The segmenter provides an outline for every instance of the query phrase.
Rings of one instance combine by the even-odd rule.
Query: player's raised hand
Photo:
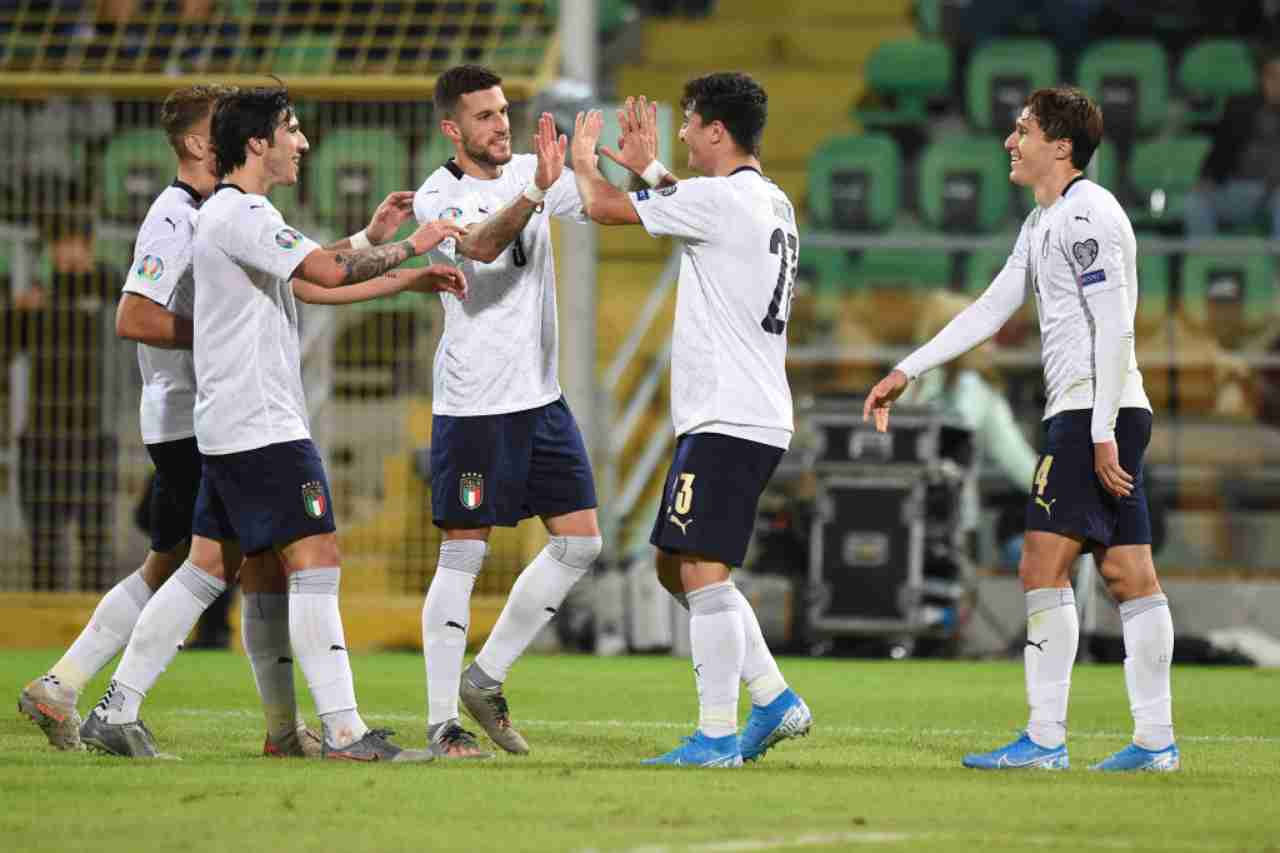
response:
[[[572,144],[573,161],[575,169],[584,168],[589,165],[594,166],[597,161],[596,150],[602,130],[603,122],[600,111],[595,110],[584,112],[579,112],[575,121],[575,128]]]
[[[390,240],[405,221],[413,215],[414,191],[396,191],[388,195],[376,209],[365,231],[366,236],[373,244],[378,245]]]
[[[557,137],[554,120],[550,113],[543,113],[540,118],[538,128],[533,139],[537,160],[537,167],[534,180],[539,190],[548,190],[560,177],[563,171],[568,142],[567,137],[562,134]]]
[[[467,229],[453,221],[441,219],[422,224],[408,239],[414,247],[416,254],[420,255],[430,251],[447,239],[463,237],[467,234]]]
[[[874,413],[876,430],[880,432],[887,432],[891,404],[905,391],[909,381],[907,376],[902,371],[894,369],[874,386],[868,394],[864,404],[863,421],[867,421]]]
[[[447,264],[433,264],[417,271],[418,277],[411,289],[416,291],[430,293],[449,293],[464,301],[468,292],[467,281],[462,271],[455,267]]]
[[[1094,443],[1095,473],[1099,481],[1107,492],[1116,497],[1127,497],[1132,493],[1134,482],[1133,477],[1121,467],[1118,456],[1118,444],[1114,441]]]
[[[617,113],[622,134],[618,141],[618,151],[603,145],[599,152],[639,177],[657,157],[657,104],[648,102],[644,95],[638,98],[628,97],[623,107]]]

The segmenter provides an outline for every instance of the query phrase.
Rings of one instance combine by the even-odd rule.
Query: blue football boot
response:
[[[739,747],[739,738],[737,733],[718,738],[710,738],[697,729],[692,736],[684,738],[680,746],[670,752],[654,758],[646,759],[642,763],[648,765],[663,765],[697,767],[741,767],[743,760]]]
[[[1053,749],[1038,746],[1024,731],[1018,739],[1009,744],[989,752],[964,755],[962,762],[963,766],[976,769],[995,770],[1027,768],[1031,769],[1064,770],[1069,768],[1069,759],[1065,744]]]
[[[1172,772],[1180,769],[1180,753],[1175,743],[1166,748],[1156,751],[1148,750],[1130,742],[1129,745],[1097,764],[1093,765],[1090,769],[1104,771],[1137,771]]]
[[[740,740],[743,761],[753,761],[763,757],[768,750],[784,739],[807,736],[814,722],[808,705],[789,687],[767,706],[753,706]]]

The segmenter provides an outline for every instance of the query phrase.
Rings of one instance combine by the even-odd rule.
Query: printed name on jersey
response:
[[[645,201],[649,199],[650,195],[649,191],[643,189],[635,192],[634,194],[637,201]]]
[[[154,282],[158,281],[163,277],[164,271],[164,264],[163,259],[155,255],[146,255],[141,260],[135,272],[138,277]]]
[[[1106,280],[1105,271],[1102,269],[1088,272],[1083,275],[1081,281],[1083,286],[1087,286],[1101,282]]]
[[[678,184],[668,186],[657,189],[657,194],[664,197],[674,195],[678,188]]]
[[[1072,249],[1073,255],[1082,270],[1086,270],[1096,259],[1099,253],[1099,245],[1096,239],[1090,238],[1084,241],[1074,243]]]
[[[288,250],[294,248],[302,241],[303,237],[301,233],[291,228],[286,227],[279,230],[275,236],[275,242],[283,249]]]

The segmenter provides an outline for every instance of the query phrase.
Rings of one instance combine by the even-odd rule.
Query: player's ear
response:
[[[442,119],[439,124],[439,128],[442,134],[452,142],[457,143],[461,143],[461,132],[459,127],[456,122],[448,119]]]

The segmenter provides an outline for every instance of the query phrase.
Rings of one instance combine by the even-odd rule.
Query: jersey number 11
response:
[[[780,268],[776,286],[766,315],[761,322],[762,329],[767,333],[781,335],[785,330],[793,295],[797,271],[798,237],[794,234],[787,234],[780,228],[773,231],[770,241],[770,254],[780,255]]]

